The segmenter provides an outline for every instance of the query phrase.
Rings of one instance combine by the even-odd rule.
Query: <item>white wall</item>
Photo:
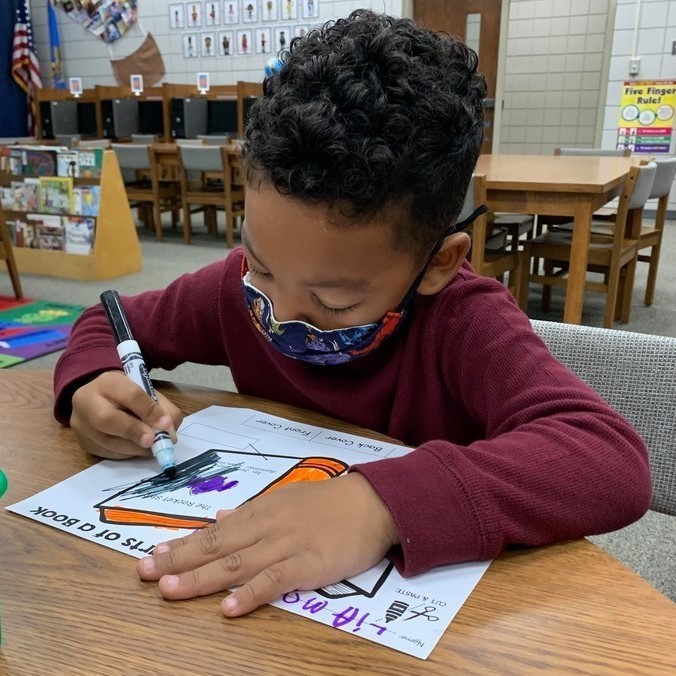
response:
[[[606,103],[603,124],[602,148],[614,148],[616,144],[622,86],[623,82],[634,79],[638,80],[667,79],[676,80],[676,56],[671,55],[671,44],[676,38],[676,0],[642,0],[636,38],[636,53],[641,59],[639,76],[633,78],[629,76],[629,61],[634,43],[634,39],[637,4],[637,0],[618,0],[610,61]],[[676,209],[676,188],[671,191],[669,210]]]
[[[503,153],[551,154],[556,146],[593,147],[601,93],[607,20],[613,0],[511,0],[509,11],[507,53],[503,83],[504,99],[499,150]]]
[[[139,0],[139,21],[144,30],[153,33],[163,57],[166,71],[164,81],[193,84],[198,71],[210,71],[212,84],[235,84],[238,80],[257,81],[262,80],[265,64],[271,55],[257,55],[187,59],[183,58],[182,33],[186,32],[211,30],[218,31],[218,27],[210,28],[175,30],[169,28],[168,0]],[[84,88],[90,88],[97,84],[106,85],[116,84],[111,71],[108,46],[59,11],[57,17],[61,40],[61,52],[66,77],[82,76]],[[399,16],[409,11],[410,0],[319,0],[320,17],[315,23],[346,16],[355,9],[364,7]],[[45,86],[51,86],[49,62],[49,39],[47,23],[47,0],[31,0],[32,17],[35,33],[37,54],[40,58]],[[143,37],[137,26],[112,46],[113,58],[126,57],[141,45]],[[268,27],[286,23],[291,26],[305,22],[301,18],[289,22],[245,24],[230,26],[220,29]]]

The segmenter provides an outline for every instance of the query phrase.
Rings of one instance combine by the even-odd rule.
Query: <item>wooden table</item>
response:
[[[636,158],[628,157],[553,156],[523,155],[481,155],[475,171],[486,175],[488,200],[490,206],[496,211],[562,216],[569,216],[574,223],[571,257],[566,292],[564,319],[566,323],[581,324],[585,281],[592,214],[619,194],[632,163],[637,162]]]
[[[151,146],[155,152],[156,160],[160,167],[173,168],[177,168],[179,164],[178,152],[179,144],[175,143],[156,143]],[[229,154],[233,156],[237,156],[241,155],[241,142],[237,141],[232,141],[224,146]],[[202,144],[199,140],[195,140],[195,145],[209,147],[208,144]]]
[[[494,562],[426,662],[269,606],[240,619],[224,620],[218,607],[222,594],[184,602],[162,601],[155,584],[140,582],[134,571],[135,559],[2,510],[0,517],[0,600],[2,605],[3,645],[0,654],[0,674],[7,676],[94,674],[101,676],[147,674],[323,674],[353,676],[357,674],[515,674],[572,671],[597,674],[676,674],[676,606],[636,575],[586,540],[509,553]],[[0,408],[3,426],[0,438],[0,465],[9,477],[9,491],[2,500],[3,505],[18,501],[52,485],[93,464],[75,444],[73,433],[53,421],[51,373],[18,369],[0,372]],[[188,413],[212,404],[249,406],[302,421],[363,433],[353,427],[277,404],[203,388],[166,386],[160,389]]]

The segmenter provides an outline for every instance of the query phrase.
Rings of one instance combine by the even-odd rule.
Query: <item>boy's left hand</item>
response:
[[[146,580],[158,580],[161,593],[166,599],[186,599],[210,594],[235,586],[242,585],[222,602],[222,611],[229,616],[242,615],[293,590],[312,590],[363,572],[380,561],[389,549],[399,541],[393,520],[387,508],[365,478],[356,472],[335,479],[290,484],[266,493],[234,510],[219,514],[218,522],[196,533],[156,546],[152,556],[142,559],[137,566],[139,576]]]

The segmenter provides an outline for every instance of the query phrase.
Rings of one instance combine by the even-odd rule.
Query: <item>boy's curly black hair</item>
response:
[[[243,145],[249,182],[268,181],[281,193],[308,202],[338,206],[342,214],[361,223],[387,206],[401,204],[406,208],[401,223],[394,226],[397,243],[426,256],[443,231],[458,217],[482,143],[484,78],[476,73],[477,55],[460,40],[417,27],[412,21],[358,9],[347,18],[331,22],[292,42],[289,51],[282,54],[281,70],[265,80],[263,97],[252,107]]]

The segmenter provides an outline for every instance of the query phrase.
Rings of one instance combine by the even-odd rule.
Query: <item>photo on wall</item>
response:
[[[216,55],[215,33],[211,32],[204,32],[200,34],[201,54],[202,57],[212,57]]]
[[[271,38],[271,28],[255,28],[255,50],[257,54],[270,54],[273,48]]]
[[[291,37],[291,26],[282,26],[274,28],[274,42],[273,53],[278,53],[289,48]]]
[[[223,24],[235,24],[239,22],[238,0],[225,0],[223,4]]]
[[[254,23],[258,22],[258,13],[257,0],[241,0],[242,21],[245,23]]]
[[[300,0],[302,7],[302,17],[305,19],[315,19],[319,17],[319,0]]]
[[[200,27],[202,26],[202,2],[190,2],[186,3],[187,27],[191,28]]]
[[[183,3],[179,4],[173,4],[169,5],[169,23],[171,29],[183,29],[185,26],[185,9]]]
[[[233,31],[221,31],[218,35],[218,56],[230,56],[233,54],[234,36]]]
[[[298,13],[297,0],[280,0],[281,6],[281,16],[282,20],[294,20],[298,18]]]
[[[254,53],[253,46],[253,31],[250,29],[240,29],[236,31],[237,49],[237,53],[240,55],[250,55]]]
[[[278,7],[278,0],[261,0],[262,15],[262,19],[264,22],[271,21],[277,21],[279,12]]]
[[[303,23],[299,25],[295,25],[293,29],[293,37],[304,38],[309,31],[309,27]]]
[[[205,26],[215,26],[220,25],[220,6],[219,2],[213,1],[207,1],[204,6],[205,14]]]
[[[184,58],[199,58],[199,33],[183,33],[183,52]]]

